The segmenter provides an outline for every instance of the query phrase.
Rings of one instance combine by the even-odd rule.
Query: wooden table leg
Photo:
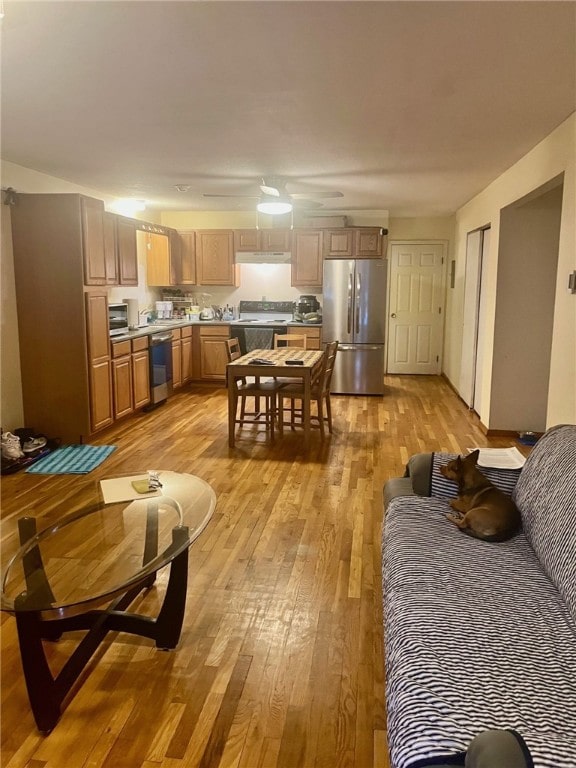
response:
[[[304,448],[308,449],[310,441],[311,424],[310,423],[310,405],[311,383],[311,377],[309,373],[303,380],[304,388],[304,398],[302,406],[303,408],[304,434]]]
[[[228,372],[228,439],[229,447],[233,448],[235,445],[235,429],[237,404],[236,389],[236,382],[234,376]]]

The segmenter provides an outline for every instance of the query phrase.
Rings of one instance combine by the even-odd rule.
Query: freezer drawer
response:
[[[331,393],[352,394],[382,395],[384,391],[384,345],[357,345],[341,344],[338,348],[331,388]]]

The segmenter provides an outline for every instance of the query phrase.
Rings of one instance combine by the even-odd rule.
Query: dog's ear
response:
[[[476,449],[468,455],[467,459],[476,466],[479,457],[479,453],[480,453],[479,449]]]

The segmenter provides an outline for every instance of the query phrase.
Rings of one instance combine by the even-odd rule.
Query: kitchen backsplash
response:
[[[241,300],[276,301],[297,301],[302,294],[315,294],[322,305],[322,292],[312,288],[295,288],[291,286],[291,264],[241,264],[240,269],[240,287],[236,288],[229,286],[174,286],[181,290],[183,294],[191,294],[202,306],[202,294],[210,294],[205,304],[223,306],[228,305],[237,308]],[[139,263],[138,268],[139,287],[118,286],[109,288],[109,301],[115,302],[130,298],[138,298],[139,310],[154,309],[156,301],[162,298],[162,288],[148,288],[146,284],[145,264]]]

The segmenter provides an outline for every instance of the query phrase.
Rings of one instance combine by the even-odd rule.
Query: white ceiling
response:
[[[170,210],[245,210],[254,208],[254,200],[202,198],[202,193],[251,193],[262,175],[288,176],[293,192],[319,187],[340,190],[344,197],[324,203],[331,210],[388,210],[392,216],[450,215],[534,146],[575,110],[575,2],[309,2],[209,2],[128,0],[124,2],[25,2],[6,0],[2,32],[2,159],[112,195],[146,198],[149,207]],[[188,192],[175,191],[176,184],[190,185]]]

